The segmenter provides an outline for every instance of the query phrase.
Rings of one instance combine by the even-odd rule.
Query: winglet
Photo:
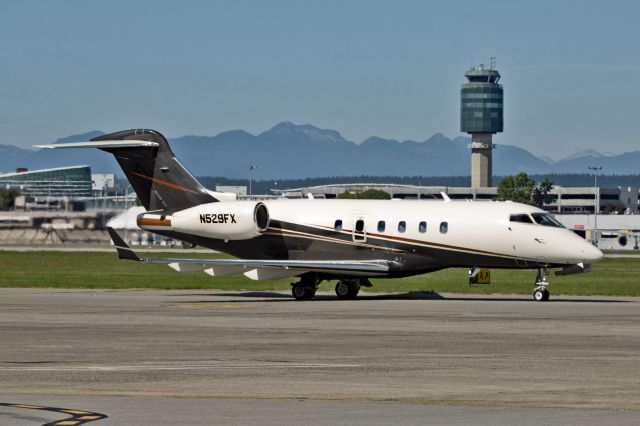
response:
[[[117,250],[120,259],[133,260],[138,261],[142,261],[135,253],[122,239],[113,228],[107,226],[107,230]]]

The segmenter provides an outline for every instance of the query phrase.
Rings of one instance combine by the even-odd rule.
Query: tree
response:
[[[509,200],[520,203],[529,204],[533,204],[533,193],[535,185],[535,181],[529,177],[526,173],[522,172],[515,176],[516,177],[510,175],[505,177],[500,183],[498,189],[498,200],[505,201]]]
[[[624,214],[627,210],[626,206],[623,203],[619,202],[615,204],[610,204],[606,206],[603,210],[603,214]]]
[[[15,204],[15,199],[20,193],[12,189],[5,189],[0,192],[0,210],[8,210],[13,208]]]
[[[553,195],[549,194],[553,186],[553,182],[546,178],[536,186],[534,179],[533,181],[526,173],[522,172],[515,176],[506,176],[500,183],[498,189],[498,200],[504,201],[508,200],[525,204],[533,205],[540,207],[553,201]]]
[[[545,204],[550,204],[553,200],[553,196],[549,193],[553,187],[553,182],[546,178],[536,186],[533,191],[532,198],[533,204],[538,207],[541,207]]]
[[[339,194],[337,198],[342,199],[390,199],[391,197],[389,193],[385,191],[376,189],[369,189],[364,191],[350,192],[344,192]]]

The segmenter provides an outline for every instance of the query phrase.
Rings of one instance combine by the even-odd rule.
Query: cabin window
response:
[[[418,229],[420,233],[425,233],[427,229],[427,223],[426,221],[422,221],[419,223],[419,227]]]
[[[342,220],[339,219],[335,221],[334,227],[335,231],[341,231],[342,229]]]
[[[398,224],[398,232],[403,233],[406,231],[406,222],[404,221],[400,221]]]
[[[537,223],[544,226],[549,226],[554,227],[565,228],[562,224],[550,214],[546,213],[532,213],[531,215],[535,221]]]
[[[361,233],[364,231],[364,220],[360,219],[356,221],[355,227],[355,231]]]
[[[378,222],[377,228],[378,232],[384,232],[386,227],[386,225],[385,221],[382,221],[382,220]]]
[[[512,222],[527,223],[532,224],[533,222],[531,218],[528,214],[513,214],[511,215],[510,216],[510,222]]]
[[[440,223],[440,228],[439,226],[440,233],[445,234],[448,232],[448,222],[445,221]]]

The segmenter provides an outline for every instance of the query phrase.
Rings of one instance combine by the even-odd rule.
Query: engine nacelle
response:
[[[262,202],[248,201],[231,201],[204,204],[176,212],[170,216],[164,216],[146,213],[138,216],[138,226],[144,229],[152,231],[157,230],[169,230],[217,239],[230,240],[245,240],[257,237],[266,231],[269,225],[269,215],[267,207]]]

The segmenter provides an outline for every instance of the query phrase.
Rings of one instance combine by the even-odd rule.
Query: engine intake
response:
[[[257,203],[254,210],[254,221],[257,226],[259,231],[262,232],[266,231],[269,225],[269,215],[267,207],[262,203]]]

